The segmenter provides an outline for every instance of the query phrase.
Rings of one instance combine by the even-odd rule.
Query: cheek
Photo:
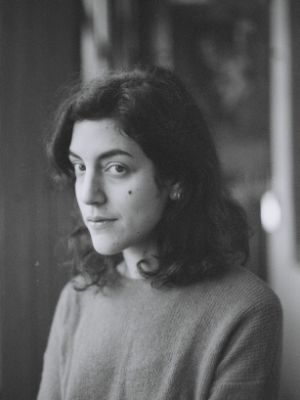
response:
[[[124,210],[127,209],[127,215],[135,219],[142,219],[148,222],[152,219],[156,220],[160,218],[166,205],[168,194],[164,192],[159,191],[156,186],[148,186],[150,187],[136,188],[129,188],[127,191],[127,197],[126,206],[123,202]]]
[[[79,192],[78,185],[75,185],[74,191],[75,195],[75,199],[78,206],[81,212],[82,209],[82,205],[80,201]]]
[[[74,184],[74,190],[75,198],[78,204],[79,204],[80,190],[80,185],[77,179]]]

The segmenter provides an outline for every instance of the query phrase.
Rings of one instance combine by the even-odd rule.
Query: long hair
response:
[[[224,185],[218,158],[209,128],[198,106],[179,79],[171,72],[158,66],[147,70],[136,69],[132,71],[112,74],[103,79],[93,81],[77,88],[70,94],[60,107],[56,121],[56,127],[49,142],[48,153],[58,175],[74,183],[74,175],[68,156],[74,122],[84,120],[97,120],[109,117],[118,122],[125,134],[137,142],[145,154],[154,163],[157,185],[167,179],[180,184],[182,195],[179,201],[169,201],[157,228],[157,235],[159,266],[156,271],[145,271],[139,266],[142,275],[158,285],[185,285],[224,272],[226,268],[238,259],[245,263],[249,253],[247,221],[243,210],[229,195]],[[87,229],[81,224],[70,237],[77,271],[89,278],[89,283],[101,286],[109,284],[117,263],[121,256],[101,256],[94,251]]]

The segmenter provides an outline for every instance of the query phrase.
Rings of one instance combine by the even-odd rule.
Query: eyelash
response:
[[[128,168],[125,166],[121,164],[117,163],[115,163],[108,165],[104,170],[105,172],[109,172],[110,173],[114,176],[121,176],[125,175],[128,171]],[[74,171],[75,176],[79,176],[83,174],[86,170],[86,168],[84,164],[78,162],[74,162],[72,163],[73,169],[73,173]],[[119,168],[123,169],[122,170],[121,172],[116,170]],[[114,167],[115,171],[111,171]]]
[[[115,163],[108,165],[105,169],[105,171],[110,172],[115,176],[121,176],[125,175],[128,171],[128,168],[125,166],[121,164],[117,163]],[[122,170],[121,172],[116,170],[118,169],[116,168],[121,168]],[[115,168],[115,171],[113,172],[110,171],[114,168]]]
[[[76,162],[74,162],[72,163],[73,169],[73,173],[74,171],[75,176],[80,175],[84,173],[86,169],[84,164]]]

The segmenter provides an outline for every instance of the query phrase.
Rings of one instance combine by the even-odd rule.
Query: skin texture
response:
[[[83,220],[91,235],[93,245],[98,254],[109,255],[123,253],[125,264],[121,268],[123,273],[134,278],[140,277],[135,267],[141,259],[147,259],[148,264],[155,263],[156,248],[154,230],[160,220],[172,187],[169,183],[158,189],[154,176],[154,166],[151,160],[147,158],[138,144],[123,133],[115,121],[111,119],[85,120],[75,123],[70,146],[70,160],[73,166],[76,179],[75,184],[75,191],[78,204]]]

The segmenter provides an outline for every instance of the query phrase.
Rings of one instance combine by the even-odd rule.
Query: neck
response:
[[[145,248],[141,249],[142,248],[133,248],[127,249],[123,251],[123,257],[124,261],[118,266],[118,271],[123,275],[131,279],[143,279],[137,267],[139,262],[144,270],[152,270],[156,269],[158,265],[157,253],[157,249],[155,245],[150,245]]]

